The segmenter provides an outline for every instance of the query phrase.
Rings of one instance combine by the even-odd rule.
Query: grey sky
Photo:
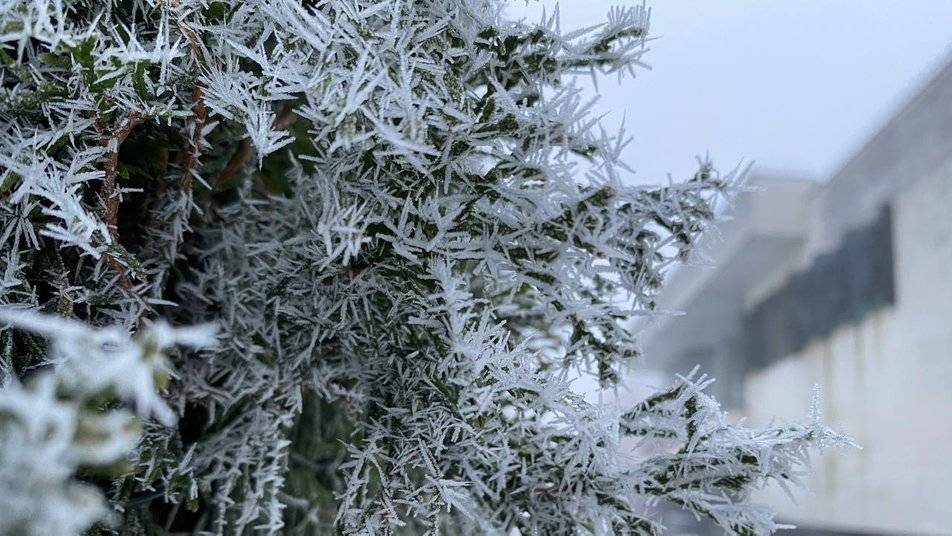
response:
[[[612,77],[600,81],[601,110],[611,111],[607,124],[616,124],[626,110],[628,132],[635,137],[626,157],[642,181],[656,182],[669,172],[680,178],[694,170],[694,156],[709,151],[720,168],[730,167],[742,158],[755,159],[759,168],[825,179],[886,120],[947,56],[952,42],[952,0],[907,0],[901,3],[882,0],[788,0],[784,2],[761,0],[656,0],[648,4],[652,10],[651,33],[657,37],[645,59],[653,68],[619,84]],[[562,0],[561,7],[563,30],[601,22],[610,6],[621,3],[617,0]],[[537,20],[543,4],[551,9],[555,1],[531,2],[527,8],[522,0],[512,0],[509,14]]]

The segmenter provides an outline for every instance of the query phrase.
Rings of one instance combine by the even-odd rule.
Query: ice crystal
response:
[[[743,172],[719,173],[705,160],[694,177],[662,187],[636,186],[621,156],[628,137],[604,133],[572,80],[574,74],[628,76],[640,65],[649,26],[644,6],[611,9],[606,24],[564,33],[555,15],[537,23],[506,20],[496,0],[0,0],[0,300],[9,329],[0,330],[0,441],[0,533],[78,534],[98,521],[101,533],[150,534],[162,528],[206,533],[481,534],[646,534],[658,531],[653,502],[673,501],[735,533],[767,533],[775,529],[768,512],[749,505],[749,491],[771,479],[793,482],[810,446],[838,439],[818,423],[756,431],[730,425],[693,376],[620,416],[577,395],[567,378],[581,370],[610,387],[639,352],[630,317],[650,314],[667,268],[685,258]],[[668,454],[629,461],[619,439],[627,433],[672,443]],[[174,326],[218,323],[220,345],[201,351],[162,351],[173,344],[206,346],[208,332]],[[121,459],[129,464],[89,475]]]

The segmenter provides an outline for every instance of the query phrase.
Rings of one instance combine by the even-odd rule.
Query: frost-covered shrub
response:
[[[93,329],[83,323],[51,316],[41,316],[23,309],[5,308],[0,311],[0,321],[48,338],[50,347],[47,360],[38,365],[47,369],[36,373],[24,386],[17,377],[5,377],[0,396],[0,534],[77,534],[109,514],[106,503],[96,487],[79,482],[75,476],[129,471],[127,457],[138,444],[140,426],[135,416],[145,419],[154,418],[167,426],[174,424],[177,417],[156,391],[169,376],[164,350],[176,344],[198,347],[211,345],[214,341],[211,329],[173,329],[161,323],[149,326],[133,339],[116,327]],[[115,406],[124,401],[134,412]]]
[[[610,387],[638,351],[630,317],[650,314],[666,268],[686,257],[737,179],[703,162],[695,177],[662,188],[633,186],[620,154],[628,139],[603,132],[571,82],[571,74],[630,74],[643,54],[648,20],[642,7],[613,9],[602,26],[563,34],[554,18],[533,25],[503,19],[498,2],[487,0],[0,0],[0,228],[3,317],[0,362],[6,381],[0,396],[0,483],[0,528],[11,534],[154,533],[164,530],[214,533],[473,534],[650,534],[661,529],[653,514],[657,501],[672,501],[738,534],[768,533],[776,528],[767,512],[748,503],[750,491],[768,480],[794,481],[810,447],[841,440],[817,422],[757,431],[733,426],[691,376],[622,415],[586,402],[570,388],[570,376],[590,373]],[[159,318],[176,325],[219,324],[219,345],[202,352],[158,353],[175,342],[206,346],[208,333],[164,327]],[[646,437],[659,455],[633,459],[619,447],[623,436]]]

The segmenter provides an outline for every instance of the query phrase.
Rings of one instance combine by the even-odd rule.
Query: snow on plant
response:
[[[96,486],[107,493],[117,522],[104,533],[145,534],[161,529],[210,533],[479,534],[649,534],[660,530],[653,502],[670,500],[739,534],[772,532],[770,514],[749,504],[750,491],[770,479],[793,482],[809,448],[840,440],[817,423],[757,431],[731,426],[692,376],[620,416],[580,398],[566,379],[580,371],[611,387],[639,350],[630,317],[651,314],[667,268],[685,259],[743,173],[720,173],[704,160],[694,177],[662,187],[634,186],[621,155],[628,137],[603,132],[571,76],[633,73],[644,53],[649,21],[644,6],[614,8],[600,26],[564,33],[554,15],[537,24],[506,20],[496,0],[106,0],[0,0],[0,153],[1,303],[19,306],[13,329],[0,331],[0,364],[12,408],[24,397],[46,397],[42,412],[15,415],[0,428],[13,444],[46,440],[27,433],[38,422],[98,422],[110,447],[82,450],[100,463],[132,448],[130,469],[112,477],[89,477],[82,500],[72,501],[76,472],[84,462],[66,430],[48,474],[21,452],[10,454],[9,474],[29,493],[52,485],[50,501],[67,499],[54,533],[77,533],[104,516]],[[199,343],[160,323],[160,317],[180,326],[214,321],[221,326],[221,345],[198,356],[188,352],[158,353],[164,345]],[[666,455],[631,460],[619,445],[625,433],[670,443]],[[103,390],[144,419],[142,435],[128,435],[120,424],[124,409],[81,402]],[[12,531],[50,533],[42,526],[1,525]],[[0,491],[0,501],[22,500],[20,492]]]
[[[100,491],[94,486],[82,482],[76,477],[92,475],[95,471],[120,472],[138,443],[139,419],[157,418],[167,426],[175,423],[175,415],[158,394],[158,389],[170,376],[163,350],[176,344],[194,347],[208,346],[215,341],[210,328],[172,328],[159,322],[132,338],[118,328],[92,329],[84,323],[7,307],[0,311],[1,323],[44,336],[49,340],[49,358],[24,385],[17,377],[6,377],[0,391],[0,522],[0,534],[79,534],[95,522],[109,519],[109,508]],[[116,403],[130,406],[132,411],[117,407]]]
[[[771,512],[762,506],[748,504],[750,493],[772,479],[789,491],[790,485],[798,485],[808,463],[811,447],[854,446],[848,438],[834,433],[819,421],[819,398],[814,399],[811,413],[803,422],[757,429],[730,424],[717,402],[703,391],[713,380],[698,375],[696,370],[680,378],[667,390],[649,397],[621,416],[619,423],[622,435],[649,439],[662,446],[677,445],[677,449],[645,459],[633,475],[642,482],[640,492],[668,499],[699,515],[708,516],[721,526],[739,534],[756,534],[769,533],[783,527],[774,523]]]

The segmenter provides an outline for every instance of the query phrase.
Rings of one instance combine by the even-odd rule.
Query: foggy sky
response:
[[[611,112],[605,123],[613,126],[627,112],[626,129],[635,139],[626,152],[626,161],[636,170],[639,183],[663,181],[669,171],[677,178],[688,176],[696,166],[694,156],[708,151],[720,168],[728,168],[744,159],[756,160],[758,169],[826,180],[948,57],[952,36],[952,0],[908,0],[904,2],[825,0],[656,0],[648,4],[652,10],[651,34],[660,38],[651,42],[645,60],[653,69],[639,71],[637,79],[626,79],[619,85],[613,76],[599,81],[600,110]],[[603,21],[610,6],[620,4],[617,0],[562,0],[562,29],[571,29]],[[537,20],[543,4],[550,10],[556,3],[512,0],[508,14]]]

